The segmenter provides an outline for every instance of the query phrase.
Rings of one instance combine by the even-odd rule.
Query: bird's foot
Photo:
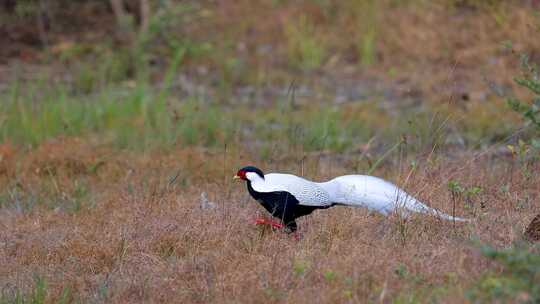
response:
[[[271,228],[275,228],[279,229],[284,228],[284,225],[278,222],[277,222],[263,218],[257,218],[255,221],[255,225],[267,225],[273,227]]]

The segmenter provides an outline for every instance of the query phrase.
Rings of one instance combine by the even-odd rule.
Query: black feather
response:
[[[265,192],[258,192],[251,187],[251,182],[247,181],[247,188],[251,196],[256,200],[273,216],[281,220],[291,233],[297,230],[297,225],[295,220],[299,217],[307,215],[318,209],[325,209],[334,205],[326,206],[310,206],[300,205],[295,196],[290,193],[285,191]]]
[[[252,166],[247,166],[242,168],[238,171],[252,172],[256,173],[258,175],[262,178],[264,179],[264,175],[263,171],[256,167]]]

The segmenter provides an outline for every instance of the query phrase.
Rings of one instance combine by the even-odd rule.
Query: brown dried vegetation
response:
[[[198,149],[182,149],[169,153],[155,152],[144,155],[94,148],[77,139],[66,139],[43,144],[33,151],[15,151],[2,175],[2,189],[9,189],[15,179],[21,189],[44,189],[57,186],[60,191],[69,192],[76,180],[85,179],[93,194],[93,205],[75,212],[40,204],[26,210],[17,210],[5,197],[0,213],[0,286],[30,290],[35,274],[42,276],[48,284],[46,299],[51,302],[59,299],[63,290],[70,288],[73,299],[121,302],[157,301],[190,303],[213,302],[348,302],[384,301],[403,296],[412,291],[424,301],[432,299],[458,303],[464,301],[464,291],[486,268],[495,266],[482,257],[471,240],[475,238],[497,246],[505,246],[519,238],[527,219],[538,212],[530,201],[523,202],[523,192],[536,199],[540,191],[540,176],[536,175],[527,178],[517,170],[508,173],[509,159],[486,155],[471,162],[471,155],[457,158],[418,159],[419,166],[406,183],[405,178],[409,172],[399,172],[395,162],[383,167],[376,173],[398,183],[433,206],[450,213],[452,203],[446,185],[449,178],[460,180],[463,184],[481,186],[485,193],[472,206],[458,205],[458,215],[475,218],[472,223],[453,227],[452,223],[433,218],[418,216],[407,221],[368,214],[364,209],[334,208],[318,212],[300,221],[301,240],[279,232],[260,231],[250,223],[256,214],[265,212],[250,198],[242,185],[232,183],[230,177],[241,164],[251,163],[253,159],[238,151],[221,152]],[[318,165],[304,168],[307,177],[321,179],[350,172],[344,161],[326,157],[304,163]],[[217,207],[203,210],[200,204],[200,193],[205,191]],[[97,171],[87,169],[99,161],[104,162]],[[282,167],[298,168],[298,162],[290,161]],[[263,169],[272,170],[275,165],[258,163]],[[53,178],[56,186],[47,181]],[[507,191],[499,190],[506,184]]]

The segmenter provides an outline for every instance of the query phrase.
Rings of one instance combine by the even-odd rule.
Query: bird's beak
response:
[[[241,177],[237,175],[235,175],[234,177],[233,175],[233,180],[237,180],[242,178]]]

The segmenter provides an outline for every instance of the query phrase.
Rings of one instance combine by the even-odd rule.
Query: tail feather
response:
[[[453,221],[466,222],[470,222],[470,219],[463,218],[455,216],[450,215],[436,209],[430,207],[424,204],[413,198],[415,201],[415,207],[411,208],[408,205],[406,208],[411,211],[419,213],[427,214],[447,220]]]
[[[406,210],[419,213],[428,214],[444,219],[448,220],[464,222],[471,221],[468,219],[452,216],[430,207],[424,204],[397,186],[380,178],[364,175],[348,175],[339,177],[324,183],[319,183],[319,185],[331,194],[332,201],[338,204],[359,207],[364,207],[386,215],[397,210]]]

